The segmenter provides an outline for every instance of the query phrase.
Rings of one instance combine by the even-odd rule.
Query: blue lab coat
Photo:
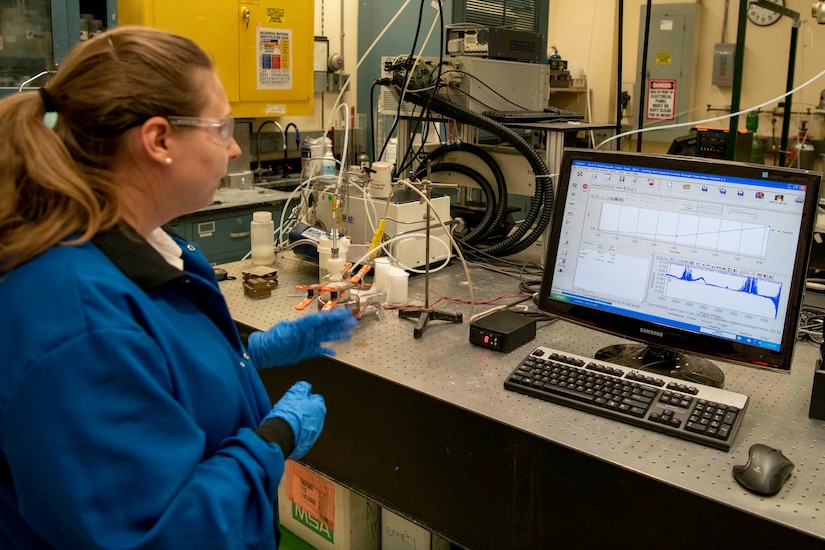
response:
[[[176,238],[183,251],[184,272],[175,269],[130,228],[122,226],[80,246],[58,246],[13,270],[0,283],[0,544],[0,548],[252,548],[271,549],[277,546],[277,489],[286,461],[280,446],[266,442],[253,432],[272,404],[244,348],[208,261],[195,246]]]

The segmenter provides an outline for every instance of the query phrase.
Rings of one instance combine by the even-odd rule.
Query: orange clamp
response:
[[[321,309],[323,311],[328,311],[333,309],[337,304],[338,295],[339,287],[329,287],[323,286],[319,289],[321,293],[325,292],[329,292],[330,297],[326,304],[323,305]]]
[[[356,284],[360,283],[364,276],[370,271],[371,267],[369,264],[365,264],[350,280],[351,283]]]
[[[296,285],[295,288],[301,290],[307,290],[307,297],[300,302],[295,308],[295,309],[300,311],[306,308],[310,304],[314,301],[316,291],[320,289],[320,285]]]

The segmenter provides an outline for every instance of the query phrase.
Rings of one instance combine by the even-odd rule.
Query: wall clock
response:
[[[767,26],[771,25],[780,19],[782,15],[781,14],[751,3],[748,7],[747,14],[748,19],[753,23],[759,26]],[[768,0],[768,1],[784,7],[786,1],[782,0]]]

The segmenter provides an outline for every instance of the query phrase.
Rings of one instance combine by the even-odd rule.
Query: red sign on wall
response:
[[[646,102],[647,110],[646,118],[649,120],[673,120],[675,117],[675,110],[676,102],[675,98],[676,90],[676,79],[649,79],[647,89],[647,98]]]

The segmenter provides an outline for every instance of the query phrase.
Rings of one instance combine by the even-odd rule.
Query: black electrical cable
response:
[[[455,93],[459,93],[474,101],[476,103],[482,106],[487,110],[494,111],[498,110],[492,106],[482,101],[476,97],[460,88],[455,87],[451,87],[450,90]]]
[[[502,224],[507,214],[508,202],[506,180],[503,172],[496,161],[487,151],[476,145],[466,143],[444,144],[429,154],[413,175],[413,178],[420,178],[425,175],[428,161],[432,161],[435,165],[437,160],[443,158],[447,153],[458,151],[464,151],[477,157],[486,164],[492,173],[496,182],[497,195],[488,198],[488,202],[493,202],[496,206],[494,217],[487,223],[478,227],[478,233],[473,235],[473,239],[463,239],[468,243],[478,242],[487,237]]]
[[[398,100],[398,105],[396,115],[392,125],[387,134],[384,142],[379,154],[378,159],[383,158],[384,154],[389,143],[397,127],[401,115],[402,105],[402,101],[400,96]],[[402,92],[403,95],[403,89]]]
[[[427,144],[427,139],[429,135],[430,126],[429,122],[433,119],[429,106],[424,106],[421,113],[414,122],[414,125],[410,132],[411,136],[415,134],[417,129],[423,125],[421,142],[417,150],[413,151],[413,140],[409,141],[408,146],[400,162],[397,162],[394,172],[394,177],[404,173],[423,152]],[[427,88],[433,87],[433,92],[437,93],[443,61],[441,61],[429,75],[429,79],[425,86]]]
[[[436,81],[439,82],[442,75],[441,67],[443,66],[443,58],[445,50],[444,39],[445,41],[445,25],[443,15],[443,2],[439,0],[438,4],[440,24],[439,56],[439,67],[437,68],[438,72]]]
[[[429,118],[427,109],[423,109],[422,114],[418,117],[410,128],[410,134],[414,136],[421,127],[421,142],[416,150],[414,146],[413,140],[410,140],[401,160],[396,162],[396,166],[394,172],[397,175],[404,173],[406,169],[412,166],[413,162],[421,156],[425,148],[429,134],[430,125],[425,123]]]
[[[423,150],[426,143],[426,136],[424,136],[418,153],[413,154],[413,158],[409,158],[413,151],[413,142],[410,140],[407,147],[402,156],[398,150],[396,152],[396,161],[393,176],[396,177],[411,164],[415,157]],[[399,96],[399,105],[395,119],[382,147],[380,157],[378,158],[383,158],[384,153],[391,139],[398,126],[398,122],[402,118],[401,113],[401,107],[402,103]],[[419,127],[426,118],[429,111],[426,107],[422,107],[419,115],[415,116],[405,117],[414,120],[413,128]],[[415,115],[415,109],[416,105],[413,105],[412,115]]]
[[[414,135],[417,128],[421,128],[422,139],[419,148],[415,149],[413,141],[410,140],[405,151],[397,151],[394,172],[394,177],[402,174],[418,159],[425,149],[431,126],[428,122],[432,119],[429,109],[425,106],[416,119],[414,128],[410,133]],[[442,70],[444,63],[443,59],[444,53],[444,29],[443,6],[439,1],[438,6],[438,16],[441,28],[439,44],[439,62],[430,75],[430,85],[437,86],[441,79]],[[409,59],[413,58],[423,17],[423,1],[419,10],[418,27]],[[393,133],[396,129],[401,113],[400,107],[397,112],[395,122],[384,145],[385,149]],[[399,99],[399,107],[402,105]]]
[[[499,97],[503,100],[522,110],[529,110],[511,101],[510,101],[480,79],[464,71],[457,69],[453,69],[441,72],[444,65],[443,61],[443,57],[440,57],[439,65],[432,72],[429,84],[433,86],[437,86],[441,76],[451,73],[458,73],[464,75],[473,79]],[[405,155],[402,163],[398,163],[395,173],[400,174],[413,163],[423,149],[425,145],[429,129],[429,125],[427,125],[424,131],[424,135],[420,148],[408,161],[409,153],[412,149],[412,144]],[[458,87],[450,87],[450,90],[455,93],[460,93],[489,110],[496,110],[493,106],[489,105],[473,95]],[[429,109],[425,108],[418,118],[419,123],[423,120],[429,120]]]
[[[542,235],[552,216],[553,194],[549,171],[543,160],[528,142],[509,128],[481,114],[456,106],[437,96],[423,97],[413,90],[407,94],[409,100],[417,104],[428,103],[431,110],[460,122],[472,125],[487,131],[509,143],[524,156],[530,165],[536,178],[534,198],[524,220],[515,231],[500,242],[484,250],[490,254],[510,255],[524,250],[536,241]],[[394,81],[397,88],[399,75],[396,71]]]
[[[396,118],[381,151],[382,156],[398,123],[403,104],[402,99],[406,99],[423,108],[418,121],[427,120],[431,111],[448,117],[463,123],[467,123],[487,131],[514,146],[528,161],[535,175],[535,194],[525,218],[515,231],[500,242],[485,249],[485,253],[506,255],[514,254],[525,249],[539,238],[549,223],[552,212],[553,194],[549,171],[538,153],[519,135],[505,126],[482,115],[453,105],[436,94],[442,75],[444,44],[444,29],[443,12],[439,9],[442,32],[440,42],[439,63],[434,72],[438,75],[423,87],[421,83],[415,83],[413,90],[409,89],[412,80],[413,58],[420,30],[424,4],[422,0],[412,49],[409,57],[398,67],[393,68],[394,84],[399,97]],[[497,203],[496,218],[500,209],[506,216],[506,183]],[[402,164],[406,166],[408,156],[414,150],[411,144],[404,154]],[[431,88],[436,91],[425,95],[423,88]],[[417,157],[423,147],[426,140],[422,138],[422,146],[413,157]],[[503,221],[503,215],[497,224],[491,225],[490,231]],[[403,74],[403,86],[398,82]]]
[[[379,158],[382,158],[391,138],[397,127],[401,114],[403,102],[409,81],[406,81],[399,96],[398,106],[395,119],[391,128],[388,133],[380,154]],[[423,18],[423,13],[425,0],[421,0],[414,38],[408,61],[413,58],[420,32],[421,25]]]
[[[424,107],[418,117],[417,124],[423,127],[421,134],[421,144],[415,151],[414,144],[411,140],[402,156],[401,151],[396,150],[396,160],[393,175],[397,176],[409,168],[420,156],[426,146],[430,130],[430,124],[425,123],[431,120],[429,108]],[[444,12],[442,2],[438,2],[438,17],[441,28],[441,33],[439,39],[438,65],[430,76],[431,83],[436,86],[441,80],[441,69],[444,64]],[[412,48],[409,57],[405,60],[408,70],[412,70],[411,65],[421,27],[424,3],[422,0],[418,13],[418,22]],[[381,150],[382,157],[398,125],[398,121],[401,116],[403,93],[399,98],[398,107],[395,120]],[[405,91],[409,83],[405,82]],[[415,130],[410,133],[414,134]]]
[[[452,69],[444,72],[442,74],[458,73],[471,78],[489,90],[501,99],[521,110],[529,111],[532,109],[529,109],[513,102],[498,92],[479,78],[465,71],[458,69]],[[471,96],[459,88],[455,88],[455,90],[465,94],[480,103],[484,104],[477,99]],[[484,105],[492,110],[489,106]]]
[[[374,98],[374,91],[376,86],[380,84],[385,84],[379,79],[375,79],[370,89],[370,111],[371,115],[369,118],[370,128],[369,126],[370,134],[370,140],[371,144],[370,151],[370,164],[375,160],[375,119]]]

